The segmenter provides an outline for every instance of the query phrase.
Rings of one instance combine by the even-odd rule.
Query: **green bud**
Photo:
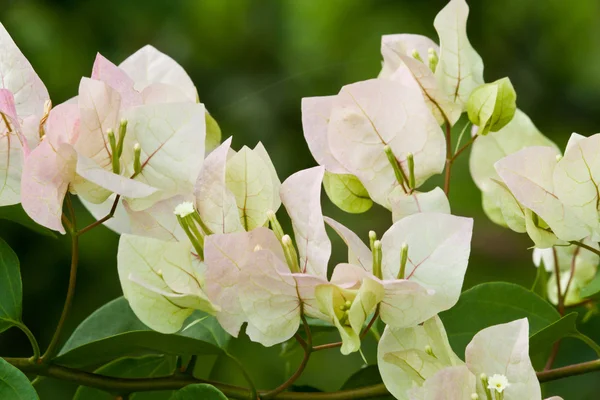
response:
[[[375,240],[373,243],[372,258],[373,256],[373,273],[377,278],[382,279],[382,248],[381,243],[379,240]]]
[[[119,129],[119,134],[117,146],[117,153],[118,157],[121,157],[123,149],[123,145],[125,136],[126,134],[128,121],[124,119],[123,118],[120,122]]]
[[[284,233],[282,228],[278,220],[274,211],[270,210],[269,209],[266,213],[270,226],[273,231],[280,242],[282,241],[282,237],[284,236]]]
[[[398,275],[397,274],[397,279],[405,279],[407,259],[408,259],[408,245],[404,242],[401,247],[400,263],[400,267]]]
[[[415,189],[415,174],[414,169],[415,167],[414,162],[414,158],[413,154],[409,152],[407,155],[407,163],[409,171],[409,186],[411,189]]]
[[[429,48],[428,51],[428,55],[429,67],[433,73],[435,73],[439,62],[439,58],[437,53],[434,48]]]
[[[479,127],[478,134],[485,135],[491,131],[495,132],[501,129],[511,121],[516,111],[516,93],[509,79],[503,78],[492,83],[481,85],[472,92],[467,103],[467,110],[470,121],[475,125]]]
[[[373,202],[364,186],[356,176],[349,174],[337,174],[326,171],[324,177],[323,184],[326,194],[333,203],[342,210],[346,212],[356,214],[368,211],[372,207]]]
[[[425,352],[429,355],[435,357],[435,354],[434,354],[431,346],[430,345],[426,345],[425,348]]]
[[[479,400],[479,397],[477,393],[472,393],[471,396],[471,400]]]
[[[374,249],[374,243],[377,239],[377,235],[375,231],[371,230],[370,232],[369,230],[369,242],[371,251],[375,250]]]
[[[108,139],[112,157],[112,167],[113,173],[118,174],[120,173],[120,163],[119,159],[118,148],[114,132],[112,129],[108,129],[106,132]]]
[[[411,54],[413,58],[421,62],[423,62],[423,60],[420,55],[417,49],[413,49]]]
[[[289,235],[285,234],[287,235],[283,235],[281,242],[284,250],[284,254],[289,267],[292,273],[297,273],[301,272],[299,267],[298,256],[294,245]]]
[[[141,146],[137,143],[136,142],[133,148],[134,152],[134,176],[139,174],[140,173],[142,169],[141,162]]]
[[[404,182],[407,182],[406,176],[394,154],[390,147],[387,145],[384,146],[384,151],[389,161],[392,166],[397,180],[400,185],[404,186]]]

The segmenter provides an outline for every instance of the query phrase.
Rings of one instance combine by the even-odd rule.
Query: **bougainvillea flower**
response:
[[[536,146],[523,149],[496,162],[495,166],[496,170],[514,197],[519,203],[528,208],[533,215],[536,227],[546,232],[544,236],[538,236],[527,230],[538,248],[550,247],[559,240],[566,241],[580,240],[588,236],[595,240],[600,236],[600,225],[597,206],[598,198],[597,188],[600,165],[595,149],[600,141],[600,135],[594,135],[587,138],[574,134],[569,141],[564,156],[560,156],[553,148]]]
[[[583,299],[580,294],[580,290],[588,284],[596,276],[598,265],[600,260],[597,254],[582,248],[576,245],[570,245],[566,246],[556,246],[552,248],[540,249],[534,249],[533,254],[533,262],[536,267],[543,267],[551,275],[547,283],[547,292],[548,298],[553,304],[558,305],[558,291],[557,278],[560,282],[561,296],[564,296],[564,305],[569,306],[580,303]],[[582,243],[595,249],[600,250],[598,243],[594,242],[590,238],[586,238]],[[559,276],[556,276],[556,268],[558,266]]]
[[[281,194],[282,201],[292,221],[299,256],[295,269],[288,256],[289,242],[279,239],[274,232],[261,228],[251,232],[209,236],[206,242],[207,294],[222,310],[216,315],[224,328],[232,335],[237,335],[244,322],[249,323],[246,331],[251,339],[269,345],[284,341],[293,336],[299,325],[302,314],[330,322],[339,329],[342,339],[342,353],[347,354],[360,349],[360,334],[364,323],[379,303],[382,321],[395,326],[409,326],[420,323],[457,302],[468,260],[472,225],[472,220],[444,214],[426,213],[413,215],[398,222],[383,236],[379,247],[383,253],[379,272],[374,271],[372,251],[353,232],[333,220],[323,218],[320,205],[321,183],[325,168],[317,167],[291,175],[282,185]],[[349,263],[336,265],[331,278],[327,281],[327,269],[331,248],[323,222],[332,226],[349,247]],[[403,262],[400,249],[404,247],[409,248]]]
[[[517,110],[511,122],[498,132],[491,132],[485,136],[480,136],[472,145],[469,164],[472,178],[482,193],[482,199],[483,209],[491,220],[496,223],[522,233],[526,232],[526,215],[523,207],[512,195],[494,168],[494,164],[501,159],[526,147],[533,146],[548,146],[556,149],[556,145],[542,134],[523,111]]]
[[[440,124],[446,122],[452,125],[458,120],[472,91],[483,83],[483,63],[481,58],[471,45],[467,36],[467,23],[469,8],[464,0],[451,0],[438,14],[433,23],[439,37],[440,47],[427,37],[410,34],[383,35],[382,39],[381,50],[384,61],[380,78],[389,78],[420,89],[425,100]]]
[[[337,96],[310,98],[303,99],[302,105],[304,134],[314,158],[330,172],[356,175],[374,201],[390,209],[388,196],[396,187],[401,186],[408,192],[408,178],[401,180],[409,175],[407,158],[412,155],[414,163],[414,189],[419,186],[429,177],[443,171],[445,156],[445,140],[442,131],[419,93],[399,83],[381,79],[375,79],[344,86]]]
[[[428,192],[421,192],[415,191],[407,195],[398,186],[389,196],[391,206],[393,222],[396,222],[403,218],[413,214],[429,212],[450,214],[451,213],[449,200],[443,190],[439,186]]]
[[[49,95],[44,85],[28,61],[0,22],[0,74],[1,78],[0,83],[0,165],[0,207],[19,203],[21,199],[21,177],[25,157],[36,147],[40,139],[40,122],[45,114],[45,110],[49,101]]]
[[[444,327],[438,317],[434,317],[420,326],[402,329],[387,327],[379,343],[378,352],[378,365],[385,385],[395,398],[402,400],[418,400],[444,398],[453,399],[494,399],[503,398],[504,400],[541,399],[541,389],[529,357],[529,331],[527,318],[486,328],[476,334],[466,348],[465,362],[459,359],[450,347]]]
[[[31,204],[38,200],[47,203],[47,207],[24,207],[32,218],[40,223],[63,232],[59,212],[62,207],[62,201],[67,188],[88,202],[100,204],[100,210],[108,207],[102,203],[114,193],[120,195],[126,200],[129,208],[135,211],[143,210],[162,200],[193,192],[194,185],[202,164],[205,145],[205,106],[182,96],[180,88],[160,82],[156,83],[165,96],[160,98],[164,101],[173,100],[177,102],[161,104],[154,102],[158,99],[144,94],[155,89],[155,85],[146,86],[140,93],[135,87],[135,82],[122,70],[98,54],[91,78],[82,79],[77,100],[78,112],[78,133],[62,141],[63,146],[70,146],[75,152],[75,175],[65,179],[69,174],[63,175],[61,179],[39,179],[35,175],[23,180]],[[44,172],[48,177],[64,172],[63,163],[54,162],[54,167],[49,160],[47,145],[44,151],[37,152],[27,159],[28,171]],[[172,89],[173,94],[168,95],[167,91]],[[53,156],[58,161],[62,158]]]
[[[186,194],[174,196],[158,202],[146,209],[139,211],[132,210],[125,202],[127,225],[133,234],[122,234],[119,245],[118,268],[124,294],[139,319],[154,330],[167,333],[178,331],[192,311],[196,309],[219,315],[221,319],[232,310],[220,309],[221,299],[213,304],[206,296],[213,286],[211,277],[206,277],[203,259],[210,256],[210,250],[207,244],[214,233],[244,232],[245,227],[249,226],[249,237],[260,236],[265,231],[271,234],[257,218],[266,218],[267,211],[277,210],[281,203],[278,195],[280,184],[270,158],[260,143],[252,150],[245,147],[237,153],[230,148],[231,137],[205,158],[194,188]],[[154,301],[160,303],[161,312],[157,313],[147,306]],[[245,247],[240,245],[236,250],[243,253]],[[281,245],[274,239],[281,253]],[[268,242],[261,239],[266,248]],[[257,222],[262,224],[254,230]]]

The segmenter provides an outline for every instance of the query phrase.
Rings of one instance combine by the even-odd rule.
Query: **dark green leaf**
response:
[[[557,341],[568,336],[577,335],[578,333],[576,325],[578,314],[574,312],[565,316],[541,330],[530,336],[529,353],[535,368],[539,369],[543,368],[551,350],[552,345]]]
[[[560,316],[554,307],[538,295],[523,287],[515,284],[502,282],[492,282],[478,285],[464,292],[455,306],[449,310],[439,314],[447,331],[450,342],[455,352],[462,358],[467,345],[478,331],[490,326],[508,322],[525,317],[529,319],[529,328],[530,336],[559,320]]]
[[[23,209],[20,204],[16,204],[16,205],[0,207],[0,219],[8,220],[19,224],[39,234],[52,238],[56,238],[57,236],[54,232],[47,228],[39,225],[30,218]]]
[[[355,389],[368,386],[379,384],[383,382],[377,365],[369,365],[362,368],[352,375],[345,383],[340,390],[346,390]],[[380,400],[392,400],[395,398],[390,395],[385,396],[380,396],[374,397],[371,399]]]
[[[230,337],[220,326],[214,317],[208,316],[198,313],[193,315],[190,322],[199,321],[178,333],[170,335],[158,333],[149,329],[136,317],[125,299],[121,297],[108,303],[96,311],[79,326],[65,345],[55,362],[73,367],[82,367],[101,364],[120,357],[148,354],[197,355],[208,355],[221,354]]]
[[[537,294],[541,297],[545,299],[547,298],[547,291],[548,273],[545,268],[542,261],[542,265],[538,266],[536,277],[533,285],[531,291]]]
[[[131,357],[118,359],[96,370],[96,373],[107,376],[123,378],[146,378],[166,376],[170,375],[174,369],[174,357],[169,357],[161,355],[149,355],[135,358]],[[77,391],[73,400],[113,400],[114,396],[106,392],[100,390],[81,386]],[[132,394],[130,400],[168,400],[173,391],[162,391],[160,392],[143,392]]]
[[[38,400],[39,398],[35,390],[26,376],[19,370],[0,357],[0,399],[5,400]]]
[[[169,400],[227,400],[227,397],[223,393],[213,386],[206,384],[193,384],[195,385],[190,385],[183,388],[174,393]]]
[[[593,279],[593,280],[588,283],[585,287],[581,288],[580,292],[580,296],[584,298],[593,296],[594,295],[600,292],[600,271],[598,271],[598,272]]]
[[[7,243],[0,238],[0,333],[20,322],[22,313],[22,287],[19,262],[18,258]]]

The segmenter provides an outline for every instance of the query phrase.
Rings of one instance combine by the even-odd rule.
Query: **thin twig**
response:
[[[479,136],[477,135],[475,135],[464,145],[456,152],[452,158],[452,163],[456,160],[458,156],[462,153],[470,146],[474,143]]]
[[[553,253],[554,263],[554,270],[557,289],[558,309],[561,316],[565,315],[564,314],[564,299],[562,295],[561,285],[560,278],[560,269],[558,261],[557,251],[555,247],[552,248]]]
[[[599,256],[600,256],[600,250],[594,248],[579,241],[570,241],[569,243],[576,245],[594,253]]]
[[[452,163],[451,134],[451,126],[448,120],[446,118],[445,125],[446,152],[445,176],[444,183],[444,191],[447,197],[450,189],[450,183]]]
[[[80,236],[92,229],[102,224],[112,218],[114,215],[120,199],[120,195],[117,195],[109,212],[106,216],[94,222],[80,230],[79,229],[78,235]]]
[[[31,331],[24,323],[20,322],[19,323],[15,323],[14,326],[21,330],[27,337],[31,345],[33,352],[33,354],[32,361],[38,362],[37,361],[40,357],[41,353],[40,350],[39,345],[35,337]]]
[[[569,279],[565,288],[563,298],[562,305],[563,303],[563,308],[562,313],[564,313],[565,307],[566,298],[568,294],[569,289],[572,283],[574,277],[576,266],[576,261],[580,248],[581,247],[577,246],[573,254],[572,261],[571,259],[570,274]]]
[[[76,286],[79,252],[78,234],[76,230],[70,230],[69,233],[71,237],[71,259],[69,283],[66,297],[62,312],[56,329],[49,345],[46,351],[39,361],[40,363],[49,361],[56,355],[62,331],[71,308],[74,296]],[[76,222],[75,213],[69,196],[68,195],[66,203],[70,213],[73,227],[76,227]]]

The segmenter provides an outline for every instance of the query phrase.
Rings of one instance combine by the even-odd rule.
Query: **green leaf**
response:
[[[124,298],[120,297],[108,303],[93,313],[78,327],[62,349],[60,354],[55,361],[59,364],[74,367],[82,367],[101,364],[117,358],[130,355],[153,354],[192,355],[214,355],[223,354],[223,350],[228,344],[230,337],[220,326],[215,318],[198,312],[190,316],[190,323],[177,334],[166,335],[151,330],[139,321]],[[192,323],[200,319],[198,323]]]
[[[575,336],[579,334],[576,325],[578,314],[579,313],[573,312],[561,318],[557,321],[549,325],[543,329],[530,336],[529,353],[535,368],[538,369],[543,368],[548,357],[552,345],[557,341],[568,336]]]
[[[490,326],[505,323],[522,318],[527,317],[529,321],[529,331],[531,336],[559,320],[560,316],[554,307],[538,295],[523,287],[515,284],[503,282],[491,282],[478,285],[464,292],[455,306],[439,315],[443,322],[447,332],[450,343],[454,351],[462,358],[467,345],[478,331]]]
[[[584,298],[590,297],[600,292],[600,271],[598,271],[592,280],[584,287],[580,289],[580,295],[583,299]]]
[[[206,384],[194,384],[185,387],[181,389],[176,392],[171,396],[170,400],[200,400],[198,399],[207,400],[227,400],[227,397],[223,393],[213,386]]]
[[[19,262],[18,257],[4,240],[0,239],[0,333],[11,327],[20,323],[22,312],[22,287]]]
[[[54,232],[47,228],[39,225],[30,218],[22,208],[21,204],[16,204],[16,205],[0,207],[0,219],[11,221],[19,224],[39,234],[52,238],[56,238],[57,236]]]
[[[382,383],[383,382],[377,365],[369,365],[362,368],[352,375],[343,385],[340,390],[346,390],[355,389]],[[394,396],[388,395],[386,396],[382,396],[372,397],[372,399],[377,400],[393,400]]]
[[[548,277],[549,279],[548,273],[545,268],[542,261],[541,265],[539,266],[537,271],[535,280],[532,287],[531,291],[535,293],[541,297],[545,299],[547,298],[547,289]]]
[[[372,207],[373,202],[369,196],[368,192],[356,176],[349,174],[335,174],[326,171],[324,176],[323,183],[326,192],[330,200],[338,207],[344,211],[355,214],[367,212]]]
[[[125,378],[148,378],[166,376],[170,375],[174,370],[175,365],[174,358],[161,355],[148,355],[141,357],[131,357],[121,358],[105,365],[95,371],[97,373],[106,376]],[[75,394],[73,400],[113,400],[114,396],[106,392],[93,388],[80,386]],[[143,392],[132,394],[130,400],[167,400],[171,397],[172,391],[162,391],[158,392]]]
[[[19,370],[0,357],[0,399],[7,400],[40,400],[35,390],[26,376]]]

